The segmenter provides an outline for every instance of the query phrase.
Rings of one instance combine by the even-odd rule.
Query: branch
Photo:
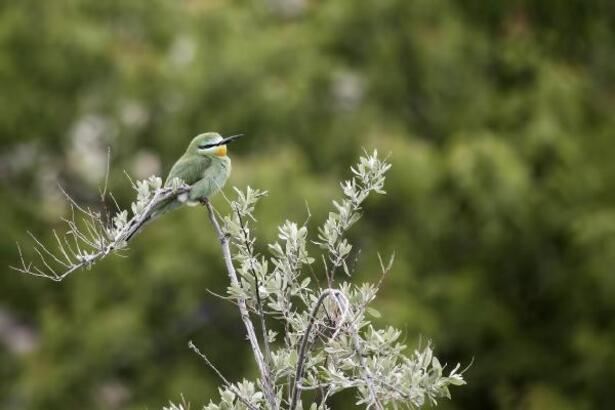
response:
[[[140,182],[138,187],[139,193],[137,201],[133,205],[133,216],[128,220],[128,211],[119,211],[110,223],[105,223],[100,213],[80,206],[63,190],[62,191],[71,205],[71,217],[63,219],[67,227],[66,231],[59,236],[54,229],[53,234],[57,247],[57,251],[53,251],[32,234],[27,232],[34,242],[33,249],[40,260],[39,264],[25,261],[21,247],[17,243],[21,266],[10,266],[10,268],[19,272],[49,279],[60,282],[70,274],[80,269],[89,267],[108,255],[125,249],[128,242],[145,224],[151,220],[158,208],[179,195],[189,191],[190,187],[182,183],[163,187],[160,178],[152,178]]]
[[[383,407],[379,400],[374,387],[373,384],[374,377],[372,375],[370,370],[368,369],[367,364],[363,355],[360,348],[360,338],[356,329],[353,329],[352,335],[353,345],[354,349],[359,361],[360,365],[360,372],[364,373],[363,380],[367,387],[370,395],[371,402],[375,404],[377,409],[383,409]]]
[[[258,410],[255,406],[250,403],[247,399],[243,397],[241,393],[237,387],[230,383],[218,369],[211,362],[204,353],[203,353],[197,348],[191,340],[188,344],[189,348],[193,350],[196,354],[202,358],[205,362],[217,375],[222,381],[225,386],[231,390],[236,394],[238,399],[243,403],[251,410]]]
[[[313,242],[327,252],[331,268],[329,268],[326,259],[323,257],[327,279],[331,288],[337,268],[343,267],[345,274],[351,276],[346,261],[352,248],[344,236],[350,227],[359,220],[361,216],[362,204],[372,192],[385,194],[384,188],[385,175],[391,166],[386,160],[379,160],[377,150],[370,155],[365,151],[366,156],[360,158],[360,162],[354,167],[350,167],[354,176],[349,180],[344,181],[341,185],[344,196],[340,202],[332,201],[337,212],[331,212],[327,220],[319,229],[318,241]]]
[[[302,391],[300,382],[303,375],[308,342],[318,311],[328,296],[334,296],[334,300],[338,305],[343,313],[341,318],[337,326],[338,330],[342,323],[344,322],[349,303],[345,295],[340,290],[328,288],[323,291],[316,302],[310,314],[310,320],[301,341],[294,383],[289,410],[295,410]],[[339,296],[344,302],[344,306],[340,306]],[[336,336],[338,332],[337,330],[332,337],[332,338]]]
[[[257,314],[259,316],[261,328],[262,338],[265,350],[265,358],[267,363],[271,363],[271,351],[268,336],[268,331],[263,310],[263,306],[259,288],[260,286],[257,274],[253,264],[253,248],[248,236],[249,235],[247,231],[240,213],[239,209],[236,209],[236,213],[238,217],[239,222],[244,241],[244,245],[249,253],[249,269],[252,274],[254,281],[257,309],[258,309]]]
[[[268,365],[264,359],[263,354],[260,348],[254,327],[251,321],[244,297],[238,297],[237,300],[240,312],[240,315],[246,329],[247,335],[249,341],[260,372],[263,391],[270,408],[273,409],[278,409],[276,397],[273,387],[271,373]],[[208,211],[209,218],[215,230],[221,245],[223,255],[228,275],[232,286],[240,287],[237,275],[232,260],[229,243],[229,237],[224,234],[216,217],[212,206],[208,199],[201,201]]]
[[[300,348],[292,395],[289,410],[295,410],[299,400],[302,390],[306,390],[301,383],[303,375],[309,339],[318,312],[327,297],[332,296],[341,313],[340,319],[336,325],[336,330],[330,338],[331,341],[339,334],[342,324],[346,321],[350,308],[350,303],[342,291],[330,288],[324,290],[319,297],[310,314],[310,319],[306,330],[302,338]],[[355,351],[359,359],[361,371],[364,373],[363,382],[367,387],[371,398],[371,402],[375,404],[377,409],[383,409],[382,405],[378,399],[372,382],[374,379],[369,370],[360,349],[358,333],[355,328],[352,332],[352,338]]]

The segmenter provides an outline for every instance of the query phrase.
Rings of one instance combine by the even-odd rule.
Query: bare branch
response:
[[[126,211],[118,212],[114,218],[125,219],[105,223],[99,213],[79,205],[61,186],[60,189],[71,205],[71,217],[61,219],[66,225],[66,231],[60,235],[56,230],[52,230],[53,238],[57,245],[57,251],[53,251],[31,232],[27,232],[33,242],[32,251],[36,253],[40,261],[38,266],[33,263],[26,264],[21,247],[17,245],[22,267],[10,267],[16,271],[56,281],[60,281],[75,271],[88,267],[112,253],[116,253],[125,248],[126,244],[152,217],[157,208],[180,194],[190,190],[189,186],[184,184],[177,186],[155,187],[147,198],[141,198],[139,204],[141,208],[128,220]],[[153,185],[156,179],[151,179],[146,181]],[[78,220],[78,214],[80,223],[75,222]],[[106,193],[106,188],[102,192]]]
[[[225,386],[233,391],[236,395],[239,400],[243,403],[251,410],[258,410],[255,406],[250,403],[246,398],[244,398],[239,390],[225,378],[225,377],[213,364],[204,353],[203,353],[196,347],[192,341],[189,341],[188,345],[190,349],[194,351],[199,357],[204,360],[207,365],[211,368],[222,381]]]
[[[110,145],[107,149],[107,157],[105,174],[104,181],[103,189],[99,190],[101,202],[105,200],[108,186],[109,175],[110,173],[111,151],[111,148]]]
[[[33,240],[33,241],[39,246],[34,248],[37,249],[37,248],[41,249],[54,260],[59,264],[67,268],[70,268],[70,265],[67,264],[61,260],[54,254],[50,251],[29,231],[27,231],[27,233]],[[42,255],[38,254],[44,259]]]

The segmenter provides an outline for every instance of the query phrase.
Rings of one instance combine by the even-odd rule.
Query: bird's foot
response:
[[[209,199],[206,197],[204,198],[199,199],[199,201],[202,205],[207,206],[209,203]]]

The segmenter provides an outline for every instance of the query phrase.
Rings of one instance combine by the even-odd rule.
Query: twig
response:
[[[276,397],[272,384],[272,379],[270,370],[268,365],[265,361],[261,350],[258,341],[254,327],[250,319],[245,300],[243,297],[238,297],[237,300],[240,312],[240,315],[246,329],[248,339],[254,354],[255,359],[261,375],[261,382],[264,394],[270,408],[274,410],[278,408]],[[215,230],[221,245],[223,256],[230,281],[232,286],[240,287],[237,275],[232,260],[229,243],[229,237],[224,234],[216,217],[215,212],[208,199],[201,201],[208,211],[209,218]]]
[[[333,287],[333,278],[329,273],[328,265],[324,254],[322,254],[321,257],[323,264],[324,269],[326,278],[327,278],[327,282],[330,289],[331,288]]]
[[[94,263],[112,253],[121,250],[132,237],[136,233],[147,223],[158,205],[190,190],[190,186],[184,185],[176,189],[169,187],[160,188],[147,203],[143,211],[129,219],[121,230],[114,232],[114,237],[109,237],[110,230],[103,222],[99,214],[87,208],[79,206],[65,190],[59,187],[71,205],[71,218],[61,218],[67,224],[67,231],[60,237],[54,229],[53,234],[54,239],[58,245],[58,250],[53,252],[31,233],[27,232],[34,242],[33,250],[41,261],[39,266],[32,263],[25,264],[20,246],[18,249],[21,261],[21,267],[10,266],[12,269],[20,272],[53,280],[59,282],[75,271],[90,266]],[[80,213],[82,229],[78,226],[75,210]]]
[[[107,148],[107,155],[106,168],[104,180],[104,185],[102,190],[99,190],[100,197],[101,201],[105,201],[108,187],[108,183],[110,171],[111,153],[111,148],[109,145]]]
[[[247,406],[251,410],[258,410],[255,406],[250,403],[247,399],[242,396],[240,391],[232,384],[225,377],[211,362],[206,355],[199,350],[192,341],[189,341],[188,345],[190,349],[194,351],[198,356],[202,358],[209,367],[213,370],[226,386],[234,392],[239,400]]]

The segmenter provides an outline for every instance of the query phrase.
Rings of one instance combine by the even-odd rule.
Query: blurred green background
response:
[[[304,221],[310,203],[312,231],[323,220],[339,190],[337,184],[364,147],[392,154],[387,196],[369,200],[364,219],[350,234],[361,251],[355,258],[356,282],[378,278],[376,251],[398,256],[375,307],[384,314],[380,322],[405,328],[410,347],[429,337],[444,362],[475,362],[466,374],[469,386],[453,389],[453,401],[441,404],[446,409],[612,409],[615,369],[615,7],[610,0],[479,1],[475,0],[265,0],[259,1],[171,0],[22,0],[0,2],[0,263],[0,392],[0,409],[155,409],[183,394],[196,408],[216,395],[218,380],[186,346],[191,339],[232,379],[256,375],[235,309],[205,291],[224,292],[226,279],[215,238],[202,209],[181,209],[143,230],[125,258],[111,257],[59,284],[10,272],[5,266],[19,262],[14,241],[27,242],[27,228],[49,240],[51,230],[68,210],[57,183],[83,204],[96,204],[105,171],[107,146],[112,150],[110,186],[121,204],[128,205],[133,196],[123,170],[138,178],[165,174],[193,136],[207,130],[249,135],[230,148],[235,166],[230,185],[251,185],[271,192],[258,210],[260,240],[272,240],[283,218]],[[337,400],[334,408],[352,408],[352,401]]]

